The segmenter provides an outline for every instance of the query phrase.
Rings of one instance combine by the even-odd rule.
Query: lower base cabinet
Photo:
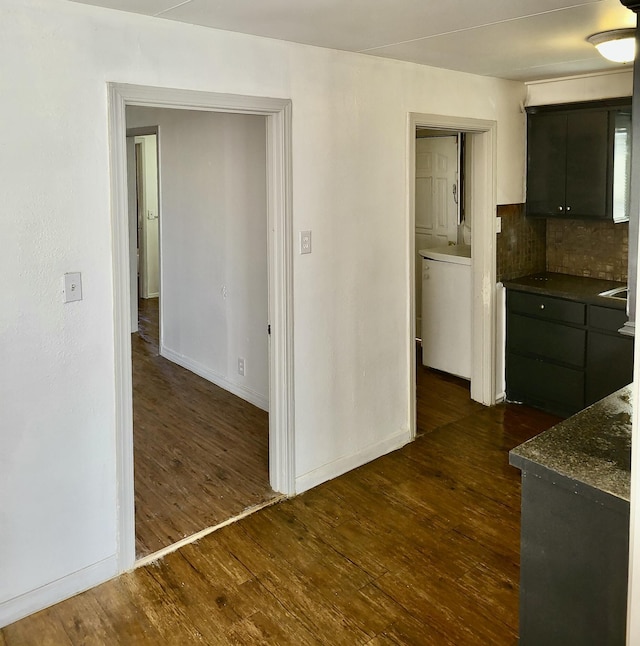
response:
[[[574,301],[557,297],[522,292],[509,288],[507,292],[507,339],[506,372],[507,399],[527,404],[564,417],[571,415],[631,382],[633,377],[633,339],[617,333],[627,319],[624,310]]]
[[[615,390],[631,382],[633,377],[633,341],[631,337],[621,335],[617,332],[626,320],[625,312],[592,305],[589,308],[589,331],[587,345],[587,373],[585,397],[587,405],[599,400],[608,395]]]
[[[542,477],[529,471],[525,465],[522,472],[520,616],[519,646],[625,646],[627,588],[629,504],[613,496],[584,487],[560,476]]]
[[[585,371],[517,354],[512,354],[509,360],[508,400],[525,403],[564,416],[568,416],[584,407],[585,377]]]

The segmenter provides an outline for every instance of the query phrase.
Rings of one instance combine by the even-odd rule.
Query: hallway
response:
[[[136,557],[142,558],[186,537],[236,516],[248,508],[254,507],[279,497],[269,486],[268,457],[268,414],[245,401],[159,355],[158,298],[139,299],[139,332],[132,335],[133,386],[134,390],[134,436],[136,528]]]

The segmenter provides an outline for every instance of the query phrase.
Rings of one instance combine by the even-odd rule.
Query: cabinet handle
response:
[[[545,305],[543,304],[540,305],[540,310],[544,310],[545,309]]]
[[[569,206],[567,206],[566,209],[567,212],[571,211],[571,207]]]
[[[563,211],[563,207],[561,206],[559,206],[558,209],[559,212],[562,212]]]

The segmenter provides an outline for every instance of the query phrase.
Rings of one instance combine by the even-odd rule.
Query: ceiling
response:
[[[528,81],[617,69],[622,66],[605,61],[585,39],[589,34],[610,29],[635,26],[635,14],[621,5],[618,0],[218,0],[73,0],[78,2],[198,25],[412,62],[483,75],[523,81]]]

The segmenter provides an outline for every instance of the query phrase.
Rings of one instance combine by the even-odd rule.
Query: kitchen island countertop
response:
[[[509,457],[510,464],[540,477],[562,481],[592,498],[605,498],[614,497],[628,503],[630,494],[631,436],[631,386],[626,386],[605,398],[512,450]]]

